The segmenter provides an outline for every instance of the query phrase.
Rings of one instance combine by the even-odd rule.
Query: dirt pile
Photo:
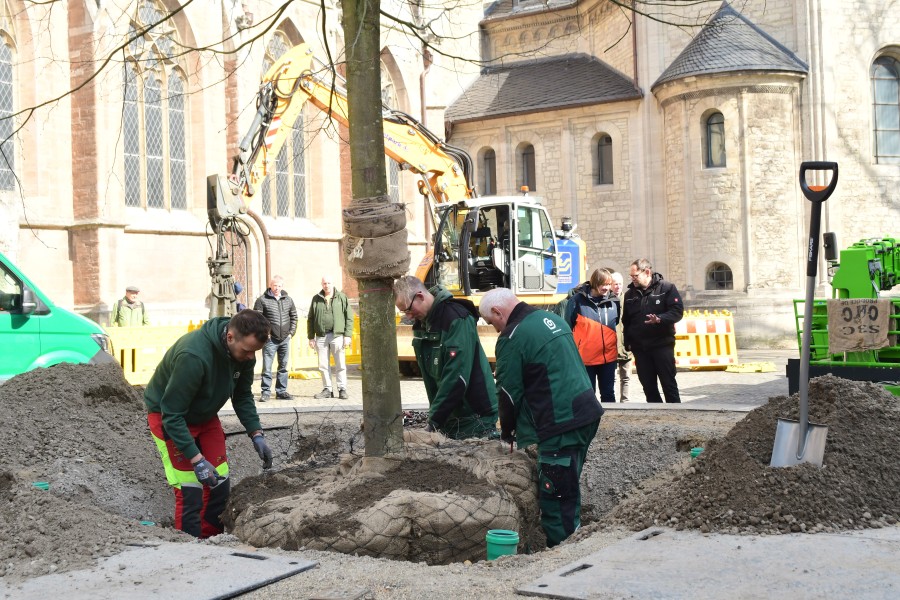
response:
[[[806,463],[787,468],[769,468],[778,418],[799,419],[797,396],[771,398],[768,404],[753,410],[722,439],[712,441],[697,459],[680,470],[670,482],[648,486],[647,495],[620,504],[604,521],[640,530],[655,525],[729,533],[752,533],[827,532],[895,525],[900,517],[900,447],[900,401],[876,384],[844,380],[829,375],[812,380],[809,389],[809,422],[828,426],[823,469]]]
[[[90,565],[97,557],[114,555],[128,543],[164,538],[179,539],[186,537],[171,530],[141,525],[141,521],[171,521],[171,492],[160,478],[161,463],[150,439],[140,393],[125,381],[117,365],[98,367],[61,365],[48,369],[39,369],[17,376],[0,387],[0,492],[0,576],[27,577]],[[49,492],[34,486],[48,483]]]

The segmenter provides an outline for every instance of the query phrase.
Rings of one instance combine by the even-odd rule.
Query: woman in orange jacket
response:
[[[613,283],[612,274],[606,269],[596,269],[591,275],[590,279],[579,287],[566,306],[566,320],[572,329],[577,347],[595,390],[599,384],[601,402],[616,402],[615,391],[615,373],[618,355],[616,327],[620,319],[620,300],[610,291]]]

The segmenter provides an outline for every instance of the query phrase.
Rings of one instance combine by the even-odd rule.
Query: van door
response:
[[[25,284],[0,260],[0,379],[4,379],[29,369],[36,357],[41,356],[40,329],[40,320],[22,312]]]

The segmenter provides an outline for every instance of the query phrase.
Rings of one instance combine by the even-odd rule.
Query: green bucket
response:
[[[496,530],[489,530],[486,535],[487,551],[487,560],[493,560],[504,555],[515,555],[517,552],[517,546],[519,542],[519,536],[517,532],[508,530],[494,529]]]

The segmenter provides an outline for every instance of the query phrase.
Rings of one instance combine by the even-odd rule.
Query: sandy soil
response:
[[[446,593],[444,597],[505,597],[510,588],[481,589],[493,580],[509,581],[554,568],[577,554],[592,551],[652,524],[709,531],[755,534],[832,531],[894,525],[900,517],[900,446],[896,445],[900,412],[896,398],[875,385],[822,377],[810,385],[810,421],[829,426],[824,469],[804,465],[782,469],[768,468],[778,417],[796,417],[796,398],[777,397],[749,414],[703,412],[631,411],[605,416],[588,458],[582,482],[585,526],[563,547],[526,556],[438,567],[300,549],[306,557],[323,565],[307,578],[326,589],[355,582],[377,598],[420,597],[429,584],[444,585],[464,574],[476,583],[464,593]],[[99,557],[113,555],[131,542],[158,539],[198,542],[171,529],[172,498],[146,424],[139,388],[128,386],[116,368],[64,365],[23,374],[0,386],[4,418],[0,426],[0,566],[0,576],[10,583],[49,573],[90,566]],[[334,474],[342,455],[362,453],[359,413],[265,415],[264,423],[280,469],[302,471],[313,486],[318,468]],[[441,466],[418,464],[397,471],[372,489],[342,498],[349,510],[414,484],[432,489],[459,489],[479,483]],[[235,497],[266,499],[259,460],[236,420],[225,418]],[[204,543],[241,544],[232,536],[224,535]],[[689,458],[689,449],[700,445],[707,449],[696,459]],[[271,597],[289,597],[297,591],[284,591]],[[48,483],[46,492],[33,484]]]

